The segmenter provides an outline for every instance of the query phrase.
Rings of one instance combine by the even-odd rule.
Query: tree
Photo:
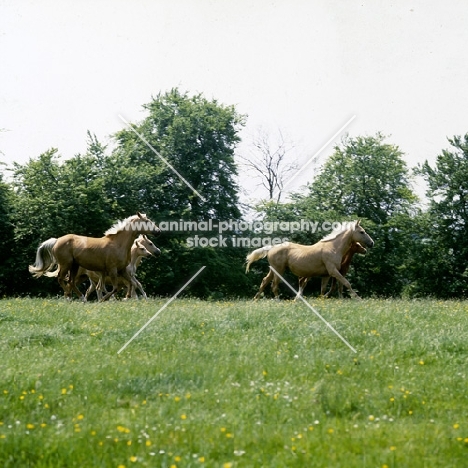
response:
[[[16,193],[15,214],[15,235],[18,241],[29,242],[70,233],[74,233],[92,236],[100,236],[115,219],[105,189],[105,155],[96,151],[97,140],[89,134],[88,151],[83,155],[79,154],[62,162],[57,149],[53,148],[42,154],[36,159],[30,159],[28,163],[22,165],[14,163],[13,184]]]
[[[238,114],[233,106],[223,106],[215,100],[209,101],[201,95],[191,97],[174,89],[165,94],[160,94],[149,103],[142,107],[150,113],[143,121],[117,133],[117,143],[116,156],[145,171],[147,175],[147,185],[141,188],[141,200],[148,199],[153,204],[147,208],[168,217],[199,219],[208,218],[228,219],[241,217],[238,207],[238,188],[233,180],[238,171],[234,161],[234,151],[239,140],[238,131],[244,123],[244,117]]]
[[[11,268],[13,261],[12,255],[14,243],[14,237],[12,219],[12,204],[13,194],[9,185],[3,181],[3,175],[0,173],[0,294],[2,295],[10,293],[11,287],[15,280],[11,274]]]
[[[293,171],[297,171],[298,167],[296,163],[287,161],[287,155],[294,146],[286,141],[279,131],[277,141],[273,143],[271,136],[264,131],[259,130],[253,139],[253,149],[248,156],[240,156],[246,167],[252,170],[256,178],[260,179],[260,184],[267,190],[268,196],[268,200],[279,203],[283,192],[284,184]]]
[[[465,235],[468,227],[468,133],[464,137],[458,136],[448,140],[453,150],[442,150],[441,154],[437,156],[435,168],[431,167],[427,161],[417,168],[417,173],[423,176],[428,185],[427,195],[430,201],[430,211],[435,214],[439,224],[446,230],[452,233]]]
[[[423,176],[428,185],[427,195],[430,204],[419,234],[421,241],[412,266],[414,274],[414,282],[411,293],[416,294],[430,294],[442,297],[468,297],[468,137],[468,133],[463,136],[455,136],[447,141],[451,144],[451,149],[444,149],[437,157],[434,168],[427,161],[416,169],[417,174]]]
[[[410,212],[417,198],[411,190],[409,173],[401,151],[397,146],[384,142],[384,136],[379,133],[375,136],[349,138],[345,139],[341,146],[337,146],[320,173],[309,187],[309,194],[306,198],[314,207],[322,211],[332,211],[346,215],[366,218],[376,223],[385,223],[393,214]]]

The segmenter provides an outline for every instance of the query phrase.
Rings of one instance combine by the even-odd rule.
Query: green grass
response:
[[[4,467],[291,467],[468,467],[468,303],[455,301],[351,300],[314,300],[310,301],[358,352],[354,353],[302,303],[267,301],[206,302],[188,299],[175,300],[119,355],[118,350],[158,311],[166,299],[98,304],[36,299],[0,300],[0,465]]]

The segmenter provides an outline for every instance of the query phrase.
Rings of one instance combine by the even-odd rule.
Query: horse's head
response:
[[[158,236],[161,232],[157,225],[152,221],[143,213],[137,212],[137,214],[132,221],[132,223],[135,229],[138,232],[142,234],[147,234],[151,235]]]
[[[356,253],[361,254],[365,254],[367,253],[367,249],[362,246],[359,242],[353,242],[350,248],[350,250],[353,254]]]
[[[132,250],[132,254],[133,254],[139,257],[148,257],[152,255],[138,240],[135,240],[131,250]]]
[[[360,224],[360,220],[358,220],[355,224],[352,236],[352,241],[356,242],[357,243],[363,244],[370,248],[372,248],[374,244],[374,242],[370,236],[365,231]]]
[[[161,254],[161,252],[159,248],[155,246],[155,245],[152,241],[148,239],[146,235],[142,234],[140,234],[140,236],[136,239],[151,255],[155,257],[159,257]]]

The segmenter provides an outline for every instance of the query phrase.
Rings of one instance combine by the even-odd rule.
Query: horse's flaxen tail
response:
[[[247,265],[246,266],[246,273],[248,273],[251,264],[256,261],[266,257],[269,251],[272,247],[271,245],[266,245],[268,246],[265,246],[255,250],[248,255],[247,254],[246,261]]]
[[[29,272],[36,278],[38,278],[45,274],[47,274],[53,267],[57,265],[56,260],[52,252],[52,248],[53,248],[57,240],[56,238],[51,238],[42,243],[39,247],[36,254],[36,259],[34,265],[29,265]]]
[[[56,270],[52,271],[48,271],[44,273],[45,276],[50,277],[58,277],[58,275],[60,271],[60,266],[57,266]],[[51,265],[52,268],[55,265]]]

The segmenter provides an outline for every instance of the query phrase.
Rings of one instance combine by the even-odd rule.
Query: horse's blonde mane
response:
[[[119,220],[104,233],[105,236],[112,235],[116,234],[126,229],[127,226],[134,220],[138,218],[138,215],[132,215],[123,220]]]
[[[358,221],[354,221],[354,222],[341,223],[341,227],[334,230],[329,234],[323,238],[322,237],[321,242],[325,242],[330,241],[335,239],[341,235],[345,232],[351,229],[355,230],[357,222]],[[343,223],[346,227],[344,230],[343,227]]]

